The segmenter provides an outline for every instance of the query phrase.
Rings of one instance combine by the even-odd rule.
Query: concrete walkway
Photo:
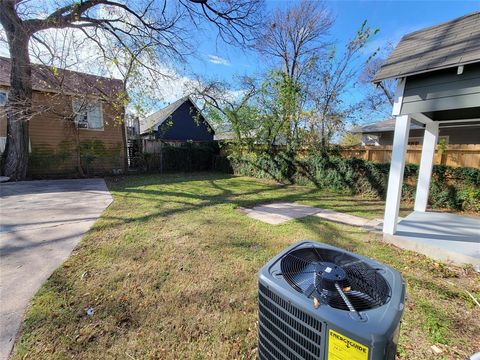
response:
[[[107,206],[113,201],[103,179],[82,179],[78,180],[35,181],[11,183],[1,183],[0,188],[0,199],[1,203],[0,220],[0,360],[7,360],[24,315],[25,309],[32,297],[53,272],[58,267],[66,260],[81,238]]]
[[[283,202],[256,206],[250,209],[246,208],[242,209],[249,217],[274,225],[282,224],[293,219],[302,218],[308,216],[316,216],[326,220],[353,226],[363,227],[364,228],[373,231],[382,231],[382,220],[376,219],[372,220],[348,214],[338,212],[331,210],[318,208],[302,204]]]
[[[418,252],[437,260],[446,261],[459,265],[471,264],[480,269],[480,219],[476,217],[461,216],[447,213],[429,212],[414,212],[399,221],[395,235],[384,234],[383,240],[401,248]],[[241,209],[250,217],[274,225],[281,224],[291,220],[308,216],[315,216],[326,220],[353,226],[361,227],[367,230],[382,233],[383,222],[381,219],[371,220],[352,215],[295,203],[272,203],[254,207],[250,209]]]

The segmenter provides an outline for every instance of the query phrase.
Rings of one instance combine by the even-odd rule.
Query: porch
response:
[[[474,217],[457,215],[448,213],[414,211],[397,224],[397,229],[394,235],[384,234],[384,241],[388,242],[405,249],[415,251],[426,255],[436,260],[451,262],[457,264],[480,264],[480,220]]]
[[[397,88],[394,97],[392,114],[395,118],[395,126],[383,227],[384,239],[401,247],[417,251],[439,260],[449,260],[456,263],[480,264],[480,218],[461,216],[443,213],[427,212],[432,170],[440,129],[444,127],[453,127],[466,129],[476,136],[480,136],[480,48],[476,45],[480,37],[479,23],[480,13],[476,12],[454,20],[405,35],[376,74],[373,82],[378,84],[386,80],[397,80]],[[415,197],[414,212],[402,220],[398,221],[409,134],[412,123],[424,129],[423,143],[421,149],[419,171]],[[468,167],[480,168],[478,159]]]

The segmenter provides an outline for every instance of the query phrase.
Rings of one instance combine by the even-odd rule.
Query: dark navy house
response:
[[[211,141],[214,139],[215,131],[201,113],[190,97],[184,97],[149,116],[145,120],[146,130],[142,131],[142,136],[153,138],[169,142],[198,141]]]

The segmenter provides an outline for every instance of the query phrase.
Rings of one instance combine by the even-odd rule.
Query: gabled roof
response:
[[[373,82],[377,83],[386,79],[402,77],[473,63],[480,61],[480,10],[454,20],[413,32],[404,36],[374,77]]]
[[[393,132],[395,128],[395,118],[390,118],[385,120],[369,124],[352,129],[352,133],[368,133],[389,132]],[[416,129],[423,129],[423,126],[419,124],[412,120],[410,128],[411,130]]]
[[[155,130],[164,122],[182,105],[186,102],[190,102],[206,123],[213,131],[214,129],[211,125],[205,118],[200,110],[192,100],[189,95],[181,98],[162,109],[148,116],[143,122],[147,127],[140,131],[142,135],[153,130]],[[148,125],[153,124],[154,125]]]
[[[50,92],[71,94],[86,95],[108,98],[113,98],[117,97],[119,92],[123,91],[123,84],[122,80],[97,76],[63,69],[57,69],[46,65],[32,64],[32,84],[33,90],[45,92]],[[0,57],[0,85],[10,86],[10,81],[11,59],[4,57]]]

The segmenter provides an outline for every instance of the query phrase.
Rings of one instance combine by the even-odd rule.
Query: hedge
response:
[[[390,163],[381,164],[354,158],[343,158],[334,154],[318,154],[299,157],[290,157],[285,153],[270,154],[263,152],[261,153],[249,153],[238,156],[232,155],[222,158],[217,157],[215,162],[217,170],[248,176],[272,179],[282,182],[301,184],[313,184],[319,188],[355,194],[361,194],[385,199]],[[471,211],[480,211],[480,169],[472,168],[454,168],[436,164],[433,168],[429,200],[430,205],[434,208],[442,208]],[[413,201],[419,165],[409,164],[405,166],[404,179],[404,185],[402,194],[403,200]]]

